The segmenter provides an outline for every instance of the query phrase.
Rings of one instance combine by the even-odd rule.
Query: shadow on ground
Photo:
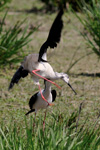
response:
[[[32,13],[39,14],[44,13],[42,14],[47,13],[53,13],[57,11],[57,8],[55,8],[51,6],[43,6],[43,7],[39,9],[36,7],[32,7],[31,9],[17,10],[16,11],[16,12],[21,13]],[[14,10],[9,10],[12,11]]]
[[[80,76],[93,77],[100,77],[100,73],[78,73],[80,74],[69,73],[70,75],[74,77],[75,75],[75,77]]]

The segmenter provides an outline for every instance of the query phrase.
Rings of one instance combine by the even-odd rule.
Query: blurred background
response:
[[[98,0],[44,0],[0,0],[0,150],[43,150],[48,149],[52,150],[56,149],[69,150],[86,150],[90,149],[93,150],[100,149],[100,126],[99,128],[100,120],[100,71],[100,22],[100,1]],[[21,80],[17,86],[16,84],[11,91],[8,91],[8,87],[11,79],[17,68],[19,68],[21,62],[27,54],[38,53],[41,46],[46,40],[51,26],[58,12],[61,7],[65,8],[63,18],[64,25],[61,37],[61,40],[56,49],[48,49],[47,55],[49,63],[53,66],[54,70],[58,72],[64,72],[68,74],[71,84],[77,93],[76,97],[69,87],[61,81],[55,81],[63,88],[59,91],[53,84],[52,88],[57,90],[57,97],[55,102],[55,106],[49,107],[47,114],[45,132],[43,132],[42,127],[43,118],[44,114],[44,110],[40,110],[37,114],[36,125],[33,130],[34,113],[26,117],[25,114],[29,109],[28,103],[31,96],[39,90],[34,84],[29,75],[27,78]],[[41,79],[41,87],[44,88],[44,84]]]

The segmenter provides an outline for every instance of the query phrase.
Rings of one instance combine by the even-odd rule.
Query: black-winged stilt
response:
[[[21,65],[14,75],[9,86],[9,89],[11,89],[14,85],[16,82],[17,84],[21,77],[25,78],[28,74],[29,73],[31,74],[36,85],[38,85],[40,90],[41,90],[40,88],[39,79],[42,78],[54,84],[59,88],[60,88],[57,84],[52,81],[51,80],[62,79],[72,88],[69,82],[68,76],[63,73],[59,73],[55,72],[54,71],[51,65],[47,62],[47,58],[46,54],[47,50],[48,47],[52,48],[57,47],[57,43],[61,42],[60,41],[61,33],[63,26],[62,16],[63,14],[63,10],[61,9],[58,14],[56,18],[53,23],[51,28],[47,39],[46,42],[42,45],[40,49],[39,54],[30,54],[27,56],[25,58]],[[41,93],[42,98],[49,104],[48,102]],[[47,78],[51,79],[49,81]],[[72,89],[75,93],[76,95],[76,92]],[[36,73],[37,72],[39,73]]]
[[[50,82],[45,80],[44,82],[45,84],[45,88],[41,91],[34,94],[30,99],[29,102],[30,111],[27,113],[25,114],[27,115],[33,112],[35,112],[35,117],[36,119],[36,114],[39,109],[46,109],[47,111],[47,109],[49,105],[48,106],[47,102],[45,102],[41,96],[41,93],[42,91],[42,95],[45,97],[49,104],[50,104],[55,101],[56,97],[57,93],[56,95],[56,90],[51,90],[51,83]],[[46,112],[45,110],[45,114],[43,124],[43,129],[44,131],[45,124]]]

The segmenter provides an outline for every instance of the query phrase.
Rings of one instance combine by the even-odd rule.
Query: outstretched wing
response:
[[[9,89],[13,88],[14,84],[16,83],[17,84],[19,82],[20,78],[23,78],[27,76],[28,75],[28,71],[23,69],[23,68],[24,67],[20,66],[13,76],[10,83],[8,90],[11,90]]]
[[[63,9],[61,9],[53,23],[49,32],[49,33],[48,37],[46,41],[41,47],[39,52],[39,56],[38,61],[42,61],[46,62],[47,61],[46,58],[46,52],[48,47],[52,48],[57,47],[57,43],[61,42],[60,41],[62,28],[63,28],[63,20],[62,22]]]

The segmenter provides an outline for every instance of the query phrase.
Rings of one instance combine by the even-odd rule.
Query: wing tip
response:
[[[60,41],[61,36],[61,32],[63,28],[63,23],[62,16],[64,12],[64,8],[62,7],[58,9],[60,10],[59,11],[53,23],[49,32],[49,33],[48,37],[46,41],[42,46],[40,49],[39,53],[38,62],[42,61],[43,62],[48,62],[42,58],[43,54],[46,53],[48,47],[52,48],[57,47],[57,43],[61,42]],[[56,28],[56,32],[55,30]]]
[[[8,88],[8,91],[12,89],[14,85],[15,84],[11,82]]]
[[[26,116],[31,113],[35,111],[35,109],[32,109],[25,114]]]

